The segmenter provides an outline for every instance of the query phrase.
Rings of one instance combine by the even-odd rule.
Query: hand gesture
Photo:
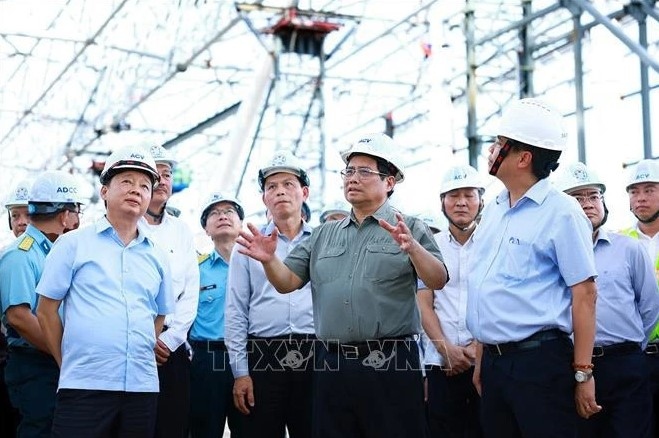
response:
[[[159,339],[158,338],[154,349],[157,365],[160,366],[167,362],[171,353],[169,349],[166,344]]]
[[[246,415],[250,413],[249,407],[253,407],[255,403],[254,399],[253,384],[251,377],[247,375],[235,379],[233,391],[233,396],[234,404],[240,412]]]
[[[575,393],[575,401],[578,414],[582,417],[586,419],[602,410],[602,407],[596,403],[595,394],[595,380],[592,376],[588,381],[576,384]]]
[[[444,370],[447,376],[453,376],[461,373],[471,368],[472,362],[471,358],[467,355],[466,347],[462,347],[447,343],[445,343],[444,350],[441,352],[446,361],[444,368]]]
[[[394,240],[395,240],[403,252],[408,253],[414,248],[417,243],[404,221],[402,214],[396,213],[397,222],[395,226],[390,224],[385,220],[378,220],[380,226],[389,232]]]
[[[248,222],[247,226],[251,233],[244,231],[240,231],[240,236],[235,242],[243,247],[238,249],[239,253],[246,255],[260,262],[268,262],[273,259],[277,245],[277,239],[279,234],[277,228],[274,228],[273,233],[268,236],[261,234],[257,228],[252,224]]]

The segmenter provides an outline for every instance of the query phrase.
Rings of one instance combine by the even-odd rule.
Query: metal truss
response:
[[[248,211],[262,211],[255,181],[258,169],[275,150],[289,149],[304,160],[312,177],[311,207],[316,211],[340,198],[338,170],[342,167],[337,151],[361,133],[384,130],[388,113],[409,173],[435,158],[440,150],[448,150],[459,159],[482,166],[482,147],[491,139],[492,125],[507,102],[520,96],[541,95],[558,102],[577,125],[578,159],[587,160],[589,131],[588,112],[602,103],[591,92],[601,73],[594,56],[607,52],[597,47],[615,42],[610,56],[619,56],[630,75],[629,84],[618,97],[638,109],[641,147],[629,157],[653,156],[651,94],[657,86],[658,14],[654,0],[329,0],[315,1],[131,0],[30,2],[7,0],[0,2],[0,181],[4,188],[45,168],[63,168],[95,180],[89,168],[92,160],[101,158],[120,145],[162,143],[193,171],[192,204],[208,190],[226,190],[245,200]],[[341,28],[327,35],[321,57],[286,50],[270,30],[290,8],[304,12],[305,18],[337,24]],[[610,38],[602,42],[602,33],[594,29],[604,29]]]

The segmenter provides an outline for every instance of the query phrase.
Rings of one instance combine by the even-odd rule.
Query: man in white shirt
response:
[[[155,351],[159,366],[158,370],[160,385],[155,437],[187,438],[188,434],[188,424],[190,400],[190,361],[188,356],[186,342],[187,334],[196,316],[199,292],[199,271],[192,232],[182,220],[166,212],[166,204],[172,194],[172,171],[176,162],[162,146],[153,146],[151,150],[160,178],[160,184],[154,189],[152,198],[144,218],[153,240],[167,253],[171,267],[173,296],[175,303],[175,311],[166,317],[163,331],[158,338]]]
[[[417,297],[424,331],[422,335],[428,392],[428,420],[431,436],[481,437],[479,414],[480,398],[472,382],[476,349],[476,342],[466,326],[467,286],[469,272],[467,268],[468,252],[472,242],[472,235],[477,225],[476,220],[483,206],[482,195],[485,189],[475,168],[463,165],[450,168],[444,175],[440,195],[442,211],[449,223],[448,232],[437,233],[435,237],[449,273],[449,280],[441,290],[434,291],[425,287],[418,290]]]

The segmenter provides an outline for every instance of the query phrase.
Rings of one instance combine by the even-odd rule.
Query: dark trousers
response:
[[[190,363],[185,344],[182,344],[179,348],[172,352],[166,363],[158,367],[159,387],[155,433],[156,438],[186,438],[188,434],[188,425],[190,401]]]
[[[228,423],[232,438],[242,438],[241,426],[242,416],[234,406],[232,392],[234,380],[229,363],[229,355],[223,342],[189,341],[193,348],[193,356],[191,366],[191,395],[190,428],[192,438],[218,438],[223,435],[226,421]]]
[[[17,347],[11,347],[5,370],[5,378],[11,403],[18,409],[21,416],[21,420],[17,430],[17,437],[50,437],[52,425],[56,394],[59,377],[59,367],[52,357],[33,348]]]
[[[603,410],[587,419],[579,418],[579,438],[623,438],[628,437],[643,438],[651,436],[651,395],[648,387],[647,370],[644,355],[640,349],[636,352],[618,355],[612,354],[593,358],[596,393],[596,400]]]
[[[108,438],[112,437],[131,438],[142,438],[152,436],[154,431],[157,397],[156,393],[70,389],[60,389],[58,392],[52,434],[52,438]]]
[[[573,345],[567,337],[544,341],[537,348],[516,352],[505,353],[500,356],[493,355],[485,346],[481,363],[481,383],[482,387],[481,410],[481,421],[484,437],[514,438],[519,437],[538,438],[575,437],[577,432],[577,415],[574,398],[575,381],[572,367]]]
[[[4,438],[14,438],[16,435],[17,429],[20,419],[17,409],[11,404],[7,387],[5,381],[5,370],[7,355],[7,344],[4,334],[0,331],[0,435]]]
[[[474,367],[462,373],[450,377],[438,366],[431,366],[426,368],[427,383],[428,389],[427,414],[430,433],[431,438],[441,437],[450,438],[478,438],[482,436],[480,421],[480,397],[472,382]]]
[[[385,341],[379,346],[375,344],[369,354],[354,356],[332,348],[323,348],[320,342],[316,344],[316,361],[314,379],[314,438],[423,438],[428,436],[423,395],[423,382],[417,345],[414,340]]]
[[[251,338],[248,343],[248,356],[250,375],[253,382],[255,406],[250,409],[250,415],[243,416],[245,437],[254,438],[283,438],[287,429],[289,438],[309,438],[311,434],[313,354],[314,339],[311,335],[308,340],[281,338],[273,339]]]
[[[652,354],[647,354],[645,355],[648,374],[648,385],[650,390],[652,401],[652,416],[651,425],[653,432],[653,436],[657,436],[659,433],[659,352],[654,352],[654,349]]]

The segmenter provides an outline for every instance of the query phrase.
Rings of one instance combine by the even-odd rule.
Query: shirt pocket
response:
[[[506,278],[519,281],[526,281],[531,274],[532,262],[532,245],[515,237],[511,237],[508,241],[504,242],[504,259],[502,275]]]
[[[364,277],[374,281],[383,280],[390,280],[406,274],[410,269],[408,256],[402,252],[399,246],[395,244],[381,243],[371,243],[366,246]]]
[[[342,257],[346,251],[346,246],[336,246],[334,247],[324,247],[319,253],[314,268],[315,272],[312,278],[317,278],[321,282],[331,282],[337,280],[343,274],[345,275]]]

